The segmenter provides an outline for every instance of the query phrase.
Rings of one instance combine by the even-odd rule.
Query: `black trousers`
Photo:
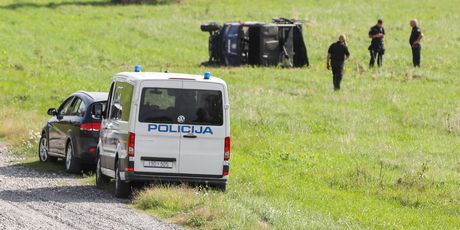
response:
[[[383,62],[383,51],[379,49],[370,49],[370,61],[369,65],[370,67],[374,67],[375,61],[377,58],[377,63],[379,67],[381,67]]]
[[[421,48],[420,44],[418,44],[412,47],[413,64],[414,67],[420,67],[421,52]]]
[[[344,61],[331,61],[331,65],[333,76],[333,80],[334,90],[340,90],[340,86],[343,75]]]

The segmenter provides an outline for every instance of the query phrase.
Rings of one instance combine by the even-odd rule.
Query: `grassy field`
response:
[[[164,71],[200,74],[207,70],[228,81],[232,107],[232,143],[231,180],[227,192],[201,191],[184,187],[154,187],[141,192],[134,197],[132,206],[179,224],[194,228],[322,229],[339,228],[386,228],[458,229],[460,225],[460,66],[459,0],[395,1],[309,1],[185,0],[180,4],[116,6],[102,0],[1,0],[0,8],[0,138],[13,146],[16,151],[34,154],[38,132],[46,120],[46,108],[57,106],[62,99],[76,90],[107,91],[111,77],[118,72],[131,70],[135,64],[142,64],[144,71]],[[207,59],[207,34],[198,30],[201,23],[211,21],[257,20],[266,21],[279,16],[305,20],[305,38],[308,45],[311,67],[299,69],[261,68],[206,68],[198,65]],[[342,92],[333,92],[331,75],[325,68],[326,47],[342,32],[348,35],[351,58],[347,63]],[[384,68],[368,70],[368,30],[379,16],[384,17],[387,35]],[[412,69],[408,41],[410,30],[408,20],[417,17],[425,34],[422,52],[422,69]]]

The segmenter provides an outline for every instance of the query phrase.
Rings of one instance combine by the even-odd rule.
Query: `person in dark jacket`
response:
[[[343,72],[344,64],[345,60],[349,58],[350,54],[348,50],[348,48],[346,44],[346,39],[345,35],[341,34],[339,37],[339,41],[335,42],[336,43],[331,44],[328,50],[327,61],[327,68],[329,71],[332,67],[334,91],[335,90],[340,90],[340,84],[343,76]]]
[[[383,41],[383,39],[385,35],[385,30],[383,26],[383,20],[379,19],[376,25],[370,28],[370,30],[368,34],[369,38],[372,38],[371,43],[368,49],[370,52],[370,61],[369,65],[371,68],[374,67],[375,61],[377,58],[377,63],[380,68],[382,66],[384,51],[385,51]]]
[[[412,50],[413,62],[413,66],[416,67],[420,67],[421,51],[421,47],[420,43],[422,39],[424,36],[421,30],[418,26],[418,23],[416,19],[412,19],[410,22],[410,25],[412,28],[411,34],[409,40]]]

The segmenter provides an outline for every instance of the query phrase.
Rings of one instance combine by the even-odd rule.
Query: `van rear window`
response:
[[[223,124],[223,112],[222,95],[221,91],[207,90],[183,89],[161,88],[143,88],[142,93],[141,102],[139,110],[139,121],[147,123],[187,124],[204,125],[212,125],[219,126]]]

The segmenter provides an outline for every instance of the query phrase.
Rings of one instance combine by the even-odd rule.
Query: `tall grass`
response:
[[[230,182],[227,193],[209,192],[180,187],[154,187],[139,193],[133,200],[133,206],[166,218],[170,221],[195,228],[301,228],[405,228],[456,229],[460,224],[460,114],[459,73],[460,28],[457,24],[459,2],[443,0],[416,1],[312,1],[290,0],[285,1],[201,0],[162,5],[113,5],[101,0],[43,0],[17,1],[7,0],[0,4],[0,137],[31,152],[35,151],[22,144],[26,140],[30,141],[46,120],[46,108],[57,106],[69,94],[77,90],[107,91],[113,73],[131,70],[135,64],[142,64],[145,71],[164,71],[200,74],[208,70],[228,82],[231,102],[232,153]],[[312,67],[295,69],[242,67],[236,68],[210,68],[199,66],[200,62],[207,60],[207,34],[199,31],[200,23],[211,21],[259,20],[266,21],[279,16],[305,20],[305,35]],[[351,58],[347,63],[342,92],[333,92],[331,75],[325,68],[325,51],[342,31],[348,35]],[[379,16],[384,18],[386,29],[386,51],[383,69],[368,69],[367,32]],[[408,39],[410,31],[407,21],[417,17],[426,36],[423,42],[421,69],[412,69]]]

